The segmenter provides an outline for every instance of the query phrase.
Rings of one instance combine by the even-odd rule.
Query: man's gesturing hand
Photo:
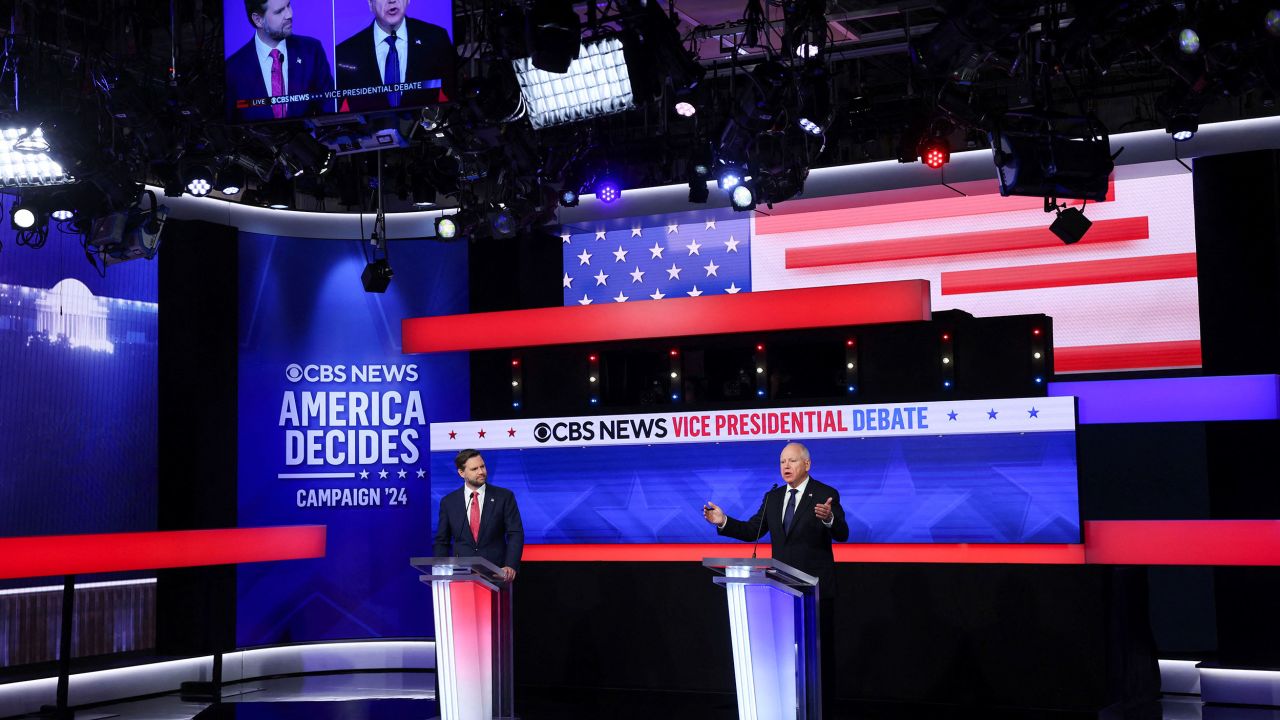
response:
[[[704,518],[710,523],[718,527],[726,521],[726,516],[720,508],[709,500],[703,507]]]
[[[829,498],[823,503],[815,506],[815,516],[821,521],[825,523],[832,517],[832,510],[831,506],[833,499]]]

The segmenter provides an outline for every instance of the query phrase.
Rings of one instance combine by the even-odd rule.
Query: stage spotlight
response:
[[[207,166],[202,164],[190,164],[184,168],[182,180],[187,193],[196,197],[205,197],[211,192],[214,186],[214,179],[213,174]]]
[[[1087,232],[1093,223],[1085,217],[1081,209],[1076,207],[1071,207],[1059,211],[1058,215],[1050,226],[1050,231],[1068,245],[1078,242]]]
[[[13,187],[54,185],[74,183],[75,179],[68,173],[50,155],[50,145],[41,128],[10,127],[0,130],[0,185]]]
[[[674,109],[677,114],[683,117],[691,117],[695,115],[697,111],[696,107],[691,103],[687,101],[680,101],[675,104]]]
[[[456,238],[458,230],[456,222],[451,217],[443,216],[435,219],[435,233],[438,238],[447,240]]]
[[[274,209],[287,209],[292,207],[294,203],[294,188],[291,179],[280,177],[275,177],[266,183],[260,188],[261,198],[261,204],[266,207]]]
[[[621,190],[619,185],[614,181],[606,179],[597,184],[596,191],[596,197],[602,202],[607,204],[615,202],[621,197]]]
[[[564,188],[561,192],[559,198],[559,204],[564,207],[576,207],[579,203],[579,193],[574,188]]]
[[[730,198],[732,206],[735,211],[745,211],[753,209],[756,204],[755,199],[755,195],[751,188],[743,184],[739,184],[730,192]]]
[[[489,226],[492,237],[502,239],[514,237],[518,229],[518,223],[510,210],[504,207],[495,206],[486,213],[486,220]]]
[[[322,175],[330,168],[334,154],[331,149],[306,132],[298,132],[280,148],[278,159],[292,178],[306,174],[313,175]]]
[[[798,121],[800,128],[810,135],[818,136],[824,132],[824,127],[820,124],[806,117],[800,117]]]
[[[693,165],[693,170],[695,177],[704,178],[708,177],[710,173],[710,169],[709,165],[702,163],[697,163]]]
[[[1180,51],[1187,55],[1194,55],[1200,50],[1201,44],[1200,36],[1193,28],[1183,28],[1178,35],[1178,46]]]
[[[727,167],[720,172],[717,181],[719,187],[723,190],[730,191],[741,184],[742,180],[742,173],[734,167]]]
[[[214,187],[219,193],[230,196],[238,194],[245,188],[245,174],[244,169],[234,164],[220,170],[217,174]]]
[[[1102,201],[1106,199],[1110,175],[1114,167],[1107,130],[1096,117],[1056,117],[1054,131],[1046,131],[1043,116],[1033,113],[1008,113],[998,121],[990,134],[991,146],[1002,196],[1017,196]]]
[[[513,61],[522,96],[526,104],[530,121],[534,129],[627,111],[635,107],[633,86],[624,54],[622,41],[614,36],[580,46],[578,58],[571,63],[564,74],[550,73],[535,66],[531,58],[520,58]]]
[[[1273,36],[1280,37],[1280,9],[1271,9],[1265,14],[1264,21],[1266,30]]]
[[[11,209],[11,227],[16,230],[28,230],[34,228],[37,224],[38,219],[36,210],[30,207],[25,206],[15,202]]]
[[[920,143],[919,156],[925,165],[933,169],[939,169],[949,162],[950,154],[950,147],[945,138],[927,138]]]
[[[563,74],[567,72],[572,62],[580,57],[581,19],[570,0],[535,0],[528,12],[525,23],[526,42],[530,52],[530,60],[534,68],[550,73]]]
[[[1173,140],[1177,142],[1182,142],[1187,141],[1193,138],[1198,129],[1198,122],[1196,116],[1184,113],[1172,116],[1167,126],[1166,131],[1171,134]]]
[[[688,185],[689,189],[688,196],[688,203],[705,204],[709,198],[709,189],[705,180],[696,178],[689,181]]]
[[[367,264],[361,275],[361,281],[365,292],[374,293],[385,293],[393,277],[394,273],[388,262],[385,258],[381,258]]]

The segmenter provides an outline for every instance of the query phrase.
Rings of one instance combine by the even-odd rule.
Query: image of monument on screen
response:
[[[734,411],[440,423],[431,424],[432,505],[458,485],[452,457],[465,446],[483,451],[491,482],[516,491],[529,543],[698,543],[735,541],[720,538],[702,518],[701,505],[710,500],[738,519],[750,518],[760,506],[763,493],[780,480],[778,454],[788,441],[802,441],[812,453],[811,476],[838,489],[851,531],[850,543],[1080,543],[1075,399],[1042,397]]]

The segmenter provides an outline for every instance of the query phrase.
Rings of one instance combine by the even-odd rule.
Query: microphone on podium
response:
[[[768,489],[762,498],[762,505],[760,517],[755,536],[751,558],[756,560],[757,556],[757,550],[759,539],[762,534],[762,528],[767,512],[767,495],[771,492],[779,487],[779,484],[775,482],[769,490]]]

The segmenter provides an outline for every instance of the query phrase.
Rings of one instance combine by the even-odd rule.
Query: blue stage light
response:
[[[1199,51],[1201,44],[1200,38],[1197,32],[1191,28],[1185,28],[1178,33],[1178,46],[1181,52],[1188,55],[1193,55]]]
[[[579,201],[579,194],[575,189],[567,188],[561,192],[560,200],[560,204],[565,207],[573,207],[578,205]]]
[[[596,192],[597,198],[602,202],[607,204],[612,203],[619,199],[621,195],[621,190],[618,184],[611,180],[604,180],[597,185]]]

